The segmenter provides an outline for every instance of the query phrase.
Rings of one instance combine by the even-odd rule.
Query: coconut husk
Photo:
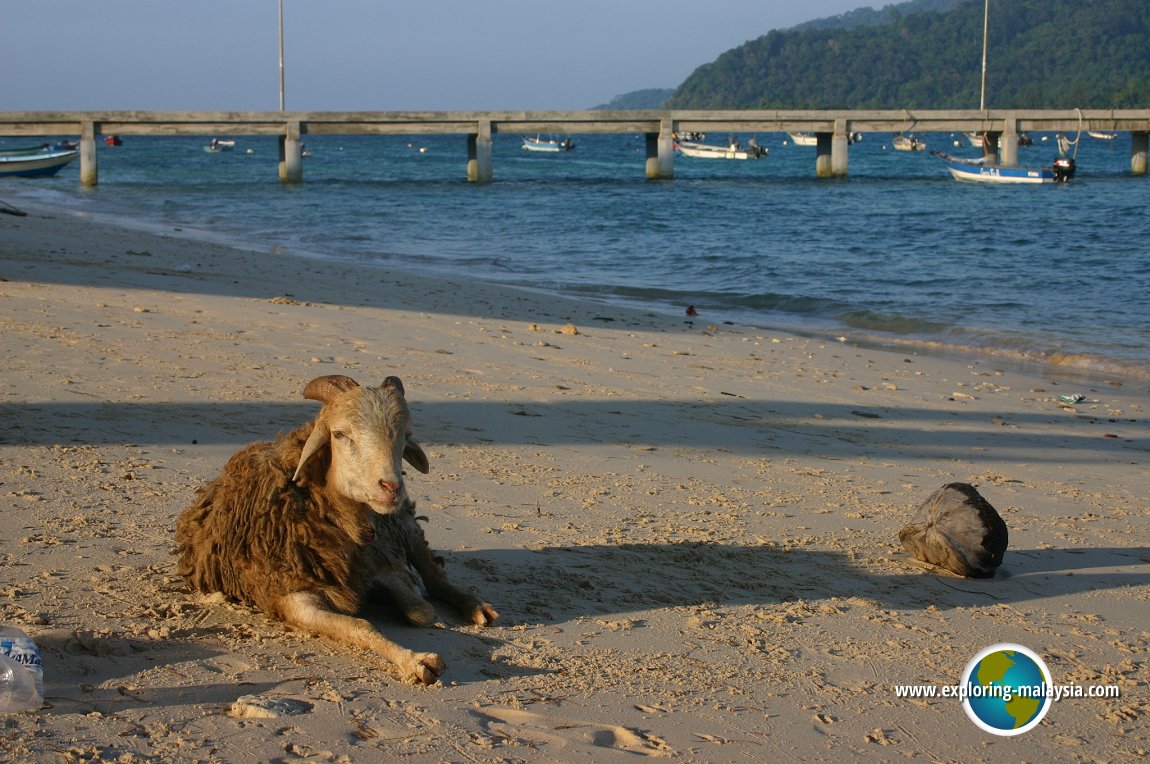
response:
[[[946,569],[960,576],[975,578],[990,578],[1002,562],[1008,543],[1008,532],[1006,524],[993,506],[971,484],[956,482],[945,485],[933,493],[919,508],[911,522],[900,531],[899,537],[905,549],[917,559]]]

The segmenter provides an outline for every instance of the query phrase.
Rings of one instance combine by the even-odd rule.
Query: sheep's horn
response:
[[[313,379],[305,388],[304,399],[316,400],[327,404],[338,395],[359,386],[358,382],[348,376],[340,375],[328,375]]]
[[[403,384],[399,377],[395,376],[387,376],[381,385],[381,388],[391,387],[398,391],[401,395],[405,395],[405,389]]]

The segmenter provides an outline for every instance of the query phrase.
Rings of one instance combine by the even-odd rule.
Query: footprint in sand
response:
[[[479,720],[490,735],[497,738],[534,745],[549,744],[558,749],[572,746],[576,748],[588,746],[599,748],[607,748],[641,755],[658,756],[670,756],[671,750],[664,741],[617,725],[571,720],[557,725],[553,719],[522,710],[493,706],[488,706],[471,712]]]

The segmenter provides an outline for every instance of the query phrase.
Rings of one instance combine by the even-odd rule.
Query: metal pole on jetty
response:
[[[279,109],[282,113],[284,109],[284,0],[279,0]],[[985,54],[982,59],[986,58]]]
[[[302,183],[302,154],[299,122],[292,124],[284,123],[284,134],[279,137],[279,178],[281,183]],[[285,112],[283,0],[278,0],[279,36],[279,112]]]
[[[988,37],[989,0],[984,0],[984,21],[982,59],[981,70],[981,82],[980,111],[985,111],[986,107],[986,89],[987,67]]]
[[[1006,167],[1017,167],[1017,154],[1019,143],[1017,121],[1012,113],[1006,121],[1005,128],[1000,134],[983,131],[983,156]],[[980,111],[985,113],[987,100],[988,43],[989,31],[989,0],[984,0],[984,19],[981,70]]]

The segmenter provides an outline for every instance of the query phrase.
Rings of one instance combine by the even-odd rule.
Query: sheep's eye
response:
[[[333,439],[341,440],[346,437],[345,432],[336,430],[332,432]]]

